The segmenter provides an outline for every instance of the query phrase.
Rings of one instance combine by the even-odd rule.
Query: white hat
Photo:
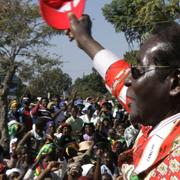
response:
[[[16,168],[11,168],[13,169],[10,169],[6,171],[6,175],[9,176],[13,173],[15,172],[20,174],[21,175],[22,175],[22,171],[20,169]]]
[[[84,164],[86,165],[82,165],[82,170],[83,168],[82,175],[82,176],[86,176],[91,168],[95,165],[92,164]]]

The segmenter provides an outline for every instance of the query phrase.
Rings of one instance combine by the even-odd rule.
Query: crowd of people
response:
[[[101,179],[102,176],[105,179],[116,179],[121,173],[118,167],[118,155],[131,148],[135,141],[139,128],[130,124],[128,114],[115,99],[86,97],[88,98],[83,99],[74,95],[72,99],[68,98],[64,99],[57,95],[49,99],[47,97],[37,98],[35,100],[25,96],[19,102],[16,100],[11,100],[9,103],[8,120],[9,144],[9,152],[4,152],[1,146],[0,173],[1,176],[8,179],[44,179],[48,178],[53,179],[94,179]]]

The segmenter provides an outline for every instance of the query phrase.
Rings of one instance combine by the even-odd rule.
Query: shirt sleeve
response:
[[[96,54],[94,58],[93,64],[95,68],[105,81],[105,84],[107,88],[113,96],[115,96],[126,110],[129,111],[127,103],[126,92],[127,94],[127,88],[128,87],[124,86],[124,82],[128,75],[130,71],[130,67],[128,63],[124,60],[118,58],[118,56],[113,53],[109,50],[105,49],[103,49]]]
[[[109,50],[105,49],[104,49],[100,51],[95,55],[93,62],[94,67],[102,77],[104,80],[105,78],[106,72],[111,65],[119,60],[118,56],[114,54],[114,53]]]

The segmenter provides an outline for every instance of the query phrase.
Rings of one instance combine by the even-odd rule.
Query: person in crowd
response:
[[[30,99],[27,97],[23,97],[21,104],[21,106],[18,110],[19,114],[19,119],[20,123],[22,123],[25,129],[23,130],[26,132],[31,130],[32,128],[32,124],[33,124],[30,112],[31,112],[30,105]]]
[[[112,120],[113,119],[112,112],[112,104],[107,101],[106,100],[103,104],[102,102],[101,109],[101,114],[100,112],[101,116],[101,119],[108,118],[106,119]]]
[[[66,145],[72,142],[75,142],[75,139],[74,141],[72,134],[71,136],[72,131],[72,127],[71,125],[67,123],[62,123],[64,124],[61,124],[58,131],[59,131],[57,137],[58,140],[57,141],[58,145],[61,147],[65,148]]]
[[[7,163],[4,159],[4,151],[2,147],[1,146],[0,144],[0,175],[2,175],[6,173],[7,167]],[[0,135],[1,135],[1,134],[0,133]]]
[[[116,165],[115,162],[117,162],[113,153],[113,152],[106,150],[105,151],[102,156],[102,161],[101,170],[101,174],[103,174],[107,173],[113,178],[115,178],[118,174],[118,170]]]
[[[95,130],[95,127],[93,123],[85,123],[82,130],[82,141],[92,141],[93,139],[94,134]]]
[[[121,123],[125,122],[126,118],[125,117],[125,110],[123,109],[121,104],[117,104],[116,107],[115,112],[114,110],[113,116],[114,118],[119,120]]]
[[[16,149],[18,143],[22,138],[24,134],[24,126],[20,123],[15,120],[13,120],[8,123],[8,127],[9,141],[10,139],[9,146],[9,150],[10,156],[14,149]]]
[[[54,121],[50,121],[46,123],[46,137],[52,140],[56,137],[54,137],[55,131],[55,125]]]
[[[40,149],[36,157],[35,162],[38,162],[35,167],[34,175],[34,179],[38,179],[38,178],[41,174],[47,167],[49,162],[53,161],[57,161],[58,159],[57,154],[55,152],[55,148],[53,143],[51,142],[52,143],[47,142],[49,143],[45,143]],[[51,177],[51,175],[49,174],[46,176]]]
[[[102,122],[102,130],[104,134],[108,137],[108,133],[111,128],[112,128],[113,124],[112,119],[109,119],[109,117],[105,117],[107,116],[103,117]]]
[[[103,123],[99,120],[96,124],[95,129],[94,138],[93,138],[95,142],[108,142],[107,137],[107,135],[104,131]]]
[[[26,145],[31,153],[33,154],[33,158],[37,154],[41,146],[45,143],[46,139],[45,133],[44,128],[45,130],[45,124],[46,126],[44,119],[43,119],[39,117],[38,119],[37,117],[35,124],[33,124],[32,130],[28,131],[24,136],[19,142],[17,148],[18,149],[19,149],[23,146]]]
[[[101,110],[101,106],[97,103],[94,104],[95,110],[93,114],[94,121],[94,125],[96,125],[97,122],[100,118]]]
[[[33,163],[33,158],[31,154],[31,151],[29,151],[28,147],[22,146],[20,149],[16,150],[14,150],[13,154],[12,152],[11,158],[8,164],[9,170],[11,170],[15,168],[19,170],[21,176],[20,176],[21,178],[25,175],[26,171],[30,168],[32,163]]]
[[[136,139],[139,132],[139,128],[138,125],[134,125],[134,127],[131,123],[124,131],[124,138],[126,142],[128,148],[131,148],[134,144]]]
[[[71,125],[72,129],[72,135],[77,141],[79,137],[80,137],[81,133],[84,123],[82,119],[78,117],[77,116],[78,109],[77,106],[73,106],[71,110],[71,115],[65,122],[70,125]]]
[[[31,114],[34,121],[36,121],[37,116],[38,117],[42,118],[47,122],[52,119],[51,114],[51,112],[47,107],[49,101],[48,98],[44,97],[40,99],[40,100],[32,110],[31,109]]]
[[[119,124],[116,128],[115,130],[114,137],[115,135],[114,142],[112,145],[112,151],[116,153],[116,155],[118,155],[123,152],[127,149],[127,147],[124,135],[124,130],[125,130],[123,126],[123,124]]]
[[[88,105],[90,106],[86,107],[86,111],[85,109],[84,113],[85,111],[84,115],[80,116],[80,117],[83,121],[83,123],[90,123],[95,119],[92,119],[93,117],[94,110],[92,105]]]
[[[17,120],[15,121],[19,122],[19,115],[18,110],[19,104],[17,100],[12,100],[9,105],[9,109],[7,117],[9,123],[11,120]]]
[[[180,178],[178,164],[179,152],[178,154],[179,142],[179,117],[180,107],[179,103],[180,97],[180,25],[176,23],[167,23],[163,25],[142,44],[137,61],[138,65],[133,67],[123,60],[119,60],[118,56],[106,49],[93,38],[91,34],[91,24],[92,24],[88,15],[84,15],[78,20],[73,13],[69,13],[69,17],[71,24],[70,31],[67,33],[72,41],[73,37],[77,42],[78,46],[92,58],[94,66],[101,76],[105,79],[106,85],[111,92],[122,104],[128,111],[130,113],[131,121],[136,124],[141,124],[142,126],[141,130],[131,153],[133,161],[127,164],[122,164],[121,168],[122,176],[126,179],[138,178],[143,179],[149,179],[158,178],[163,179]]]
[[[63,102],[62,103],[60,97],[57,95],[52,98],[52,102],[54,103],[52,108],[53,114],[52,112],[52,116],[54,119],[55,123],[57,126],[61,124],[60,123],[64,121],[65,119],[65,115],[64,113],[66,109],[66,104],[67,103]],[[61,104],[59,103],[61,102]]]
[[[107,136],[108,139],[110,144],[113,145],[115,142],[117,138],[116,132],[115,129],[111,128],[108,130],[108,138]]]
[[[79,103],[74,105],[77,106],[78,110],[77,115],[77,117],[81,117],[83,114],[83,112],[82,111],[85,106],[83,104]]]

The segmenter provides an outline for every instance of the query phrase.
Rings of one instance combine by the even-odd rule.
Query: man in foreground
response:
[[[180,138],[179,134],[180,130],[179,126],[180,112],[180,29],[180,25],[173,23],[150,37],[142,46],[140,50],[137,66],[130,66],[125,60],[119,60],[119,58],[109,50],[105,49],[92,37],[90,32],[91,22],[89,16],[82,16],[79,21],[73,14],[69,14],[69,18],[71,22],[70,32],[68,34],[71,39],[75,39],[79,47],[89,55],[93,61],[93,64],[96,69],[104,79],[107,87],[113,95],[117,97],[122,105],[129,111],[132,123],[140,124],[142,127],[135,144],[132,150],[133,162],[122,163],[121,168],[123,179],[180,179],[179,169],[180,151]]]

